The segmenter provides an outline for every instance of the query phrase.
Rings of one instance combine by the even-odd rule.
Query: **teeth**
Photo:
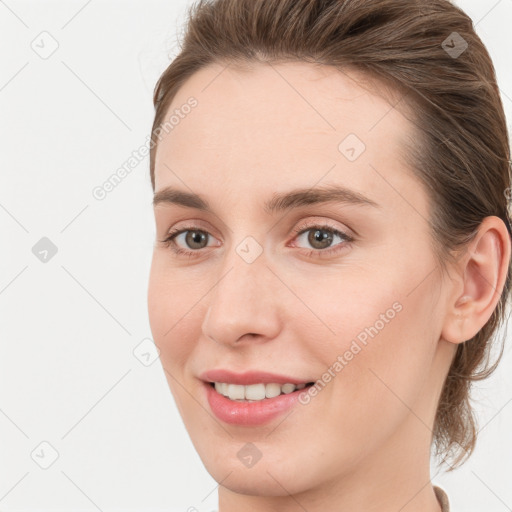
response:
[[[242,385],[232,384],[228,384],[228,390],[227,388],[228,396],[233,400],[238,400],[246,398],[244,397],[245,387]]]
[[[266,388],[265,384],[261,383],[262,384],[256,384],[245,386],[241,386],[245,388],[245,393],[244,398],[250,400],[262,400],[266,395]]]
[[[270,384],[266,384],[265,394],[266,398],[272,398],[280,395],[281,393],[281,385],[273,383],[268,383]]]
[[[294,384],[287,384],[289,383],[282,385],[281,389],[283,393],[287,394],[292,392],[295,391],[296,387]]]
[[[288,394],[298,389],[303,389],[307,384],[297,384],[287,383],[282,385],[277,383],[269,383],[267,384],[261,383],[244,386],[245,385],[232,384],[215,382],[214,385],[216,391],[232,400],[245,401],[259,401],[268,398],[272,398],[278,396],[283,393]]]

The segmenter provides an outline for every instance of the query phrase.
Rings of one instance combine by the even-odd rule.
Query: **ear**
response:
[[[509,266],[511,250],[511,239],[504,222],[496,216],[490,216],[483,220],[475,237],[458,261],[456,271],[457,276],[453,281],[453,292],[447,305],[448,307],[441,336],[445,340],[455,344],[461,343],[474,337],[488,321],[494,311],[503,290]]]

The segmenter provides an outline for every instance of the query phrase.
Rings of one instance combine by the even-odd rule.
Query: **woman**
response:
[[[470,382],[488,375],[494,368],[482,368],[502,319],[510,292],[511,233],[507,199],[510,188],[510,150],[505,119],[492,63],[468,16],[445,0],[216,0],[198,2],[191,11],[182,51],[161,76],[155,89],[155,117],[152,134],[151,173],[157,234],[148,291],[149,319],[168,382],[190,437],[207,470],[219,484],[219,512],[321,510],[446,512],[449,508],[447,493],[430,482],[431,448],[454,468],[464,462],[474,449],[477,429],[469,401]]]

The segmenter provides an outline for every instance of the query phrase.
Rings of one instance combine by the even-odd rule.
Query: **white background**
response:
[[[213,510],[217,504],[217,485],[203,467],[182,424],[158,359],[148,367],[135,357],[136,346],[151,335],[147,317],[146,294],[154,233],[148,156],[101,202],[93,197],[92,190],[105,181],[148,139],[153,118],[152,91],[157,78],[177,51],[177,40],[189,0],[116,1],[108,0],[26,1],[0,0],[0,229],[2,244],[0,268],[0,511],[160,511]],[[436,475],[433,481],[448,491],[453,511],[503,512],[512,509],[512,356],[508,345],[500,368],[491,379],[477,385],[476,404],[482,430],[475,455],[457,473]],[[512,0],[461,0],[457,3],[471,16],[494,61],[509,123],[512,118],[512,69],[510,65]],[[43,236],[49,238],[59,251],[45,264],[35,257],[31,249]],[[32,48],[43,36],[46,48],[59,44],[54,54],[44,60]],[[59,456],[47,470],[37,464],[49,463],[52,449],[41,443],[48,442]]]

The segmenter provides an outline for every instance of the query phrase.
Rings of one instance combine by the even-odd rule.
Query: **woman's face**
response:
[[[455,346],[443,340],[443,315],[449,294],[432,253],[426,192],[401,159],[403,142],[408,136],[414,141],[413,126],[387,101],[355,83],[355,75],[305,63],[258,65],[246,71],[213,65],[196,73],[180,88],[165,119],[175,113],[174,126],[159,142],[155,164],[156,236],[148,294],[151,329],[171,391],[193,443],[211,476],[235,493],[278,496],[323,489],[342,478],[382,478],[383,472],[421,459],[427,466],[434,414],[443,379]],[[223,382],[218,391],[230,392],[233,400],[218,393],[209,381]],[[192,96],[197,102],[194,108],[183,107]],[[237,402],[242,395],[254,398],[255,402]],[[326,198],[337,186],[347,190]],[[179,231],[169,244],[160,242]],[[320,380],[314,388],[301,386]]]

